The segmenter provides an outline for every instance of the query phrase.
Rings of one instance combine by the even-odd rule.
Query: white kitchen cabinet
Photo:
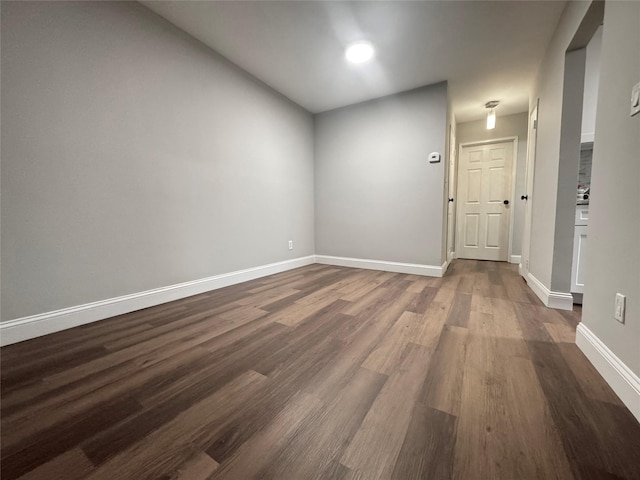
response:
[[[571,293],[581,294],[574,296],[575,303],[581,303],[582,298],[582,294],[584,290],[584,261],[587,248],[587,230],[589,205],[578,205],[576,209],[574,240],[571,287]]]

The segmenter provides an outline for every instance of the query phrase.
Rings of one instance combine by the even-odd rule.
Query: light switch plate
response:
[[[632,89],[631,100],[631,104],[630,117],[640,113],[640,81]]]
[[[625,305],[626,297],[618,292],[615,299],[615,306],[614,317],[619,323],[624,323],[625,311]]]

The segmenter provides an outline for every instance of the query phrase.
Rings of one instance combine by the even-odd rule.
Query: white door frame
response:
[[[449,148],[450,156],[448,160],[448,188],[446,193],[447,197],[447,244],[446,248],[447,262],[451,262],[455,258],[456,248],[456,217],[457,212],[455,202],[455,198],[457,194],[457,171],[458,158],[456,144],[456,126],[454,122],[450,125],[449,136],[450,147]],[[449,202],[449,198],[454,198],[454,205]]]
[[[526,280],[530,267],[530,254],[533,196],[533,192],[535,176],[535,164],[538,124],[538,114],[539,100],[536,100],[535,106],[529,113],[526,166],[525,177],[525,194],[529,197],[526,201],[523,226],[522,251],[522,260],[519,267],[519,272]]]
[[[459,162],[462,157],[462,150],[467,147],[500,143],[507,143],[512,142],[513,146],[513,155],[511,181],[511,197],[509,200],[511,205],[510,212],[509,238],[508,253],[508,263],[511,263],[512,253],[513,231],[515,208],[515,195],[516,177],[518,161],[518,136],[511,136],[487,140],[461,143],[459,145],[457,160]],[[460,210],[460,204],[457,200],[455,223],[461,217]],[[456,195],[459,188],[460,176],[461,170],[458,168],[456,179]],[[458,239],[456,235],[456,252]]]

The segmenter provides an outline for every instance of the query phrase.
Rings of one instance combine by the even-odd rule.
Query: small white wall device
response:
[[[439,163],[441,160],[441,155],[437,152],[433,152],[429,154],[429,163]]]
[[[640,111],[640,83],[638,83],[632,88],[631,103],[631,110],[630,115],[632,116],[637,115]]]

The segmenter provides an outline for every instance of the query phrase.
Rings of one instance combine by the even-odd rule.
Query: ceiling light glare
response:
[[[487,124],[486,128],[490,130],[495,128],[496,124],[496,119],[495,108],[499,105],[499,101],[495,101],[486,102],[485,107],[489,110],[487,116]]]
[[[367,61],[373,58],[375,50],[372,44],[368,42],[358,42],[352,44],[348,46],[345,52],[345,57],[349,62],[359,64]]]
[[[488,113],[487,118],[487,124],[486,128],[489,129],[494,129],[496,125],[496,119],[495,112],[493,109]]]

